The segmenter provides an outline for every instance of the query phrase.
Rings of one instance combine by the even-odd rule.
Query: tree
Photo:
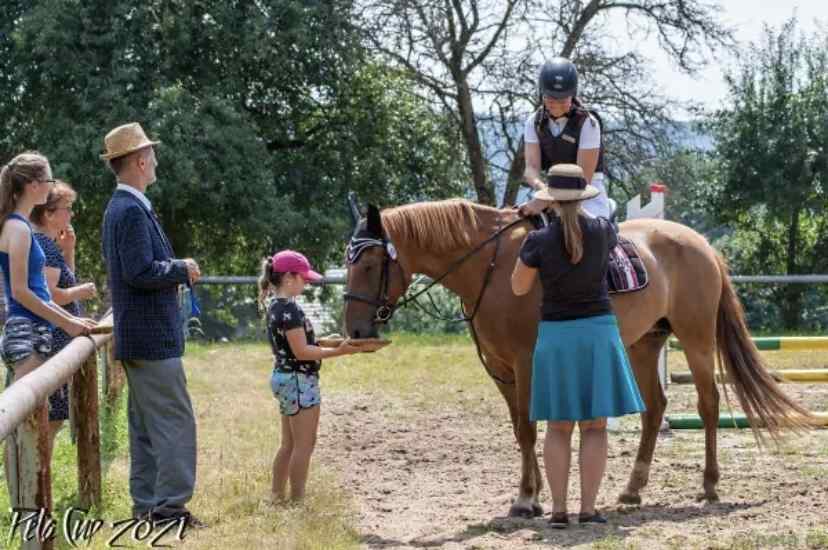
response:
[[[715,184],[719,187],[711,202],[721,220],[741,232],[737,258],[764,273],[802,274],[828,271],[828,144],[828,35],[804,36],[798,29],[794,18],[778,29],[766,28],[764,42],[753,46],[743,53],[738,70],[727,78],[731,96],[727,107],[711,115],[710,127],[715,137],[717,170]],[[784,285],[774,291],[786,328],[801,327],[804,286]]]
[[[0,149],[5,159],[22,149],[36,147],[52,159],[55,174],[73,183],[80,193],[75,224],[80,238],[79,264],[84,272],[102,274],[98,228],[115,180],[98,158],[106,130],[135,119],[164,143],[158,148],[159,182],[148,190],[178,255],[199,258],[204,273],[252,273],[260,257],[278,247],[301,248],[317,262],[341,261],[342,238],[347,234],[346,192],[351,189],[386,203],[455,194],[465,172],[451,145],[454,131],[416,97],[395,73],[369,59],[352,24],[352,1],[309,2],[302,0],[225,1],[150,0],[137,4],[123,0],[41,0],[30,2],[4,2],[0,7],[0,115],[5,124]]]
[[[708,46],[731,45],[731,33],[717,21],[714,8],[695,0],[639,0],[628,2],[613,0],[505,0],[363,0],[360,21],[366,37],[373,49],[406,72],[423,90],[424,94],[450,111],[462,139],[477,201],[494,205],[496,194],[491,170],[500,170],[508,179],[502,203],[513,204],[522,178],[522,140],[513,138],[519,132],[521,120],[537,102],[535,83],[537,67],[544,58],[560,54],[574,59],[584,75],[583,98],[608,116],[609,177],[617,182],[632,172],[642,160],[652,159],[665,138],[668,100],[658,94],[642,55],[634,50],[612,50],[607,44],[617,45],[603,29],[623,16],[629,33],[656,32],[661,44],[682,71],[692,72],[702,65]],[[487,146],[482,124],[499,125],[499,135]],[[508,161],[495,166],[487,164],[498,154]],[[494,150],[493,142],[507,144],[504,151]]]

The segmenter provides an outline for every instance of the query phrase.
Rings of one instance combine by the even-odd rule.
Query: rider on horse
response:
[[[601,192],[598,196],[583,203],[582,207],[591,215],[609,218],[612,212],[604,185],[604,152],[601,121],[596,112],[586,109],[576,96],[578,87],[578,72],[574,64],[566,58],[555,58],[541,66],[538,79],[538,92],[541,105],[525,122],[524,141],[526,165],[524,175],[527,182],[536,191],[546,186],[542,175],[553,165],[565,163],[579,165],[588,181]],[[544,209],[545,205],[542,201],[532,200],[521,207],[523,215],[536,215]]]

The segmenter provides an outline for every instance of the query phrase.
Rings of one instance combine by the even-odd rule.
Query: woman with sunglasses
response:
[[[41,365],[51,353],[53,328],[59,327],[72,337],[87,333],[96,325],[95,321],[70,314],[53,302],[44,273],[45,254],[35,238],[29,219],[34,207],[46,202],[54,182],[48,159],[37,152],[26,152],[15,157],[0,169],[0,267],[3,273],[8,316],[3,331],[0,352],[8,370],[6,384],[12,384]],[[16,431],[7,440],[7,454],[16,452]],[[22,506],[25,495],[19,493],[12,496],[11,506]],[[7,455],[6,466],[10,463]]]

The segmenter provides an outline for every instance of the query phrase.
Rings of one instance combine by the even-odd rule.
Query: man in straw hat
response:
[[[173,250],[145,194],[145,189],[156,181],[156,160],[154,148],[159,142],[149,140],[138,122],[113,128],[105,137],[105,153],[101,155],[116,176],[117,186],[106,209],[102,228],[103,245],[114,316],[115,358],[123,362],[127,376],[129,389],[128,415],[131,459],[130,484],[134,516],[156,521],[179,520],[193,526],[203,525],[184,507],[193,495],[196,473],[196,425],[182,364],[184,343],[179,321],[178,293],[180,285],[195,283],[200,276],[198,264],[192,259],[175,259]]]

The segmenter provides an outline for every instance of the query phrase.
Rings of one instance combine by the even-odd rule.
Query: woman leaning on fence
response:
[[[34,238],[29,219],[34,206],[45,203],[54,182],[48,159],[35,151],[17,155],[0,170],[0,265],[6,282],[5,289],[7,308],[7,318],[0,343],[0,354],[7,368],[6,386],[10,385],[42,364],[51,351],[53,326],[59,327],[72,337],[87,333],[95,324],[94,320],[77,317],[65,311],[52,301],[44,272],[45,258],[43,250]]]
[[[57,180],[49,192],[46,202],[35,206],[31,213],[31,220],[34,230],[34,237],[46,256],[44,272],[52,300],[73,316],[78,316],[82,313],[79,302],[93,298],[97,294],[94,283],[77,284],[75,273],[75,234],[71,224],[76,193],[68,183]],[[69,389],[67,382],[49,397],[50,444],[64,421],[69,418]],[[59,327],[54,327],[53,336],[52,356],[63,349],[72,339],[66,331]]]

